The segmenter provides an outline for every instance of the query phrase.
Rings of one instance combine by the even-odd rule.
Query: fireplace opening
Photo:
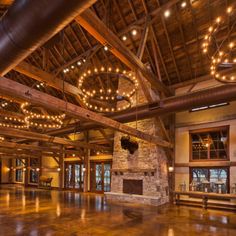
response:
[[[123,193],[132,194],[143,195],[143,180],[139,180],[127,179],[123,179]]]

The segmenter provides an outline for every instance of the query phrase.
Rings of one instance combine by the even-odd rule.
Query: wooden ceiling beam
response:
[[[106,151],[111,149],[109,148],[93,144],[88,144],[83,142],[77,141],[72,141],[68,139],[62,138],[57,137],[44,134],[37,133],[29,131],[20,130],[11,128],[1,127],[0,128],[0,134],[9,137],[24,138],[32,140],[36,140],[46,142],[58,144],[73,146],[77,148],[84,148],[97,150]]]
[[[140,72],[138,72],[137,75],[139,82],[141,86],[140,86],[144,94],[144,95],[149,103],[151,102],[155,102],[156,100],[151,95],[151,90],[147,85],[146,81],[145,80]],[[149,28],[146,24],[146,27],[143,32],[141,39],[140,45],[138,49],[137,56],[140,60],[142,60],[144,49],[146,45]],[[166,130],[163,122],[161,118],[159,116],[155,118],[155,119],[160,125],[163,135],[169,142],[170,140],[170,138],[167,131]],[[145,0],[142,1],[146,14],[148,14],[146,5]]]
[[[11,80],[7,79],[3,77],[0,77],[0,90],[3,94],[7,94],[13,97],[18,97],[24,99],[29,102],[33,104],[42,106],[51,109],[59,111],[64,112],[68,115],[84,119],[95,122],[103,126],[108,127],[121,132],[138,138],[164,147],[168,147],[173,146],[168,142],[164,141],[159,137],[150,135],[124,124],[83,108],[49,95],[30,88],[26,86]],[[79,142],[75,142],[62,139],[57,137],[53,137],[43,134],[32,133],[34,134],[28,134],[28,138],[32,138],[36,139],[36,137],[42,139],[42,141],[52,141],[56,142],[60,144],[71,145],[77,145],[81,147],[89,148],[94,149],[98,148],[97,144],[94,148],[90,146],[89,147]],[[16,135],[20,135],[18,131],[12,132]],[[22,131],[22,137],[24,138],[23,132],[28,132],[26,131]],[[7,136],[8,132],[4,132]]]
[[[11,154],[19,155],[23,154],[35,156],[35,155],[37,156],[41,155],[41,152],[36,151],[32,150],[31,151],[27,150],[28,151],[24,150],[17,150],[5,148],[0,148],[0,153],[4,153]]]
[[[118,58],[127,66],[131,69],[135,71],[140,71],[146,79],[150,82],[152,86],[163,92],[167,95],[171,95],[170,91],[165,85],[158,81],[155,75],[149,70],[147,68],[136,55],[134,55],[112,31],[108,29],[104,23],[90,10],[85,10],[83,13],[75,18],[76,22],[84,28],[96,39],[103,45],[107,44],[111,47],[110,51]]]
[[[14,68],[14,70],[29,77],[41,82],[45,82],[48,85],[52,87],[61,91],[65,90],[64,91],[72,95],[77,95],[77,96],[82,94],[82,91],[78,88],[59,78],[58,78],[51,74],[36,67],[25,62],[22,62]]]
[[[63,150],[59,148],[53,148],[41,146],[36,145],[32,144],[20,144],[15,142],[11,142],[4,141],[0,142],[0,147],[11,148],[9,149],[18,150],[16,149],[25,150],[35,150],[43,152],[50,152],[55,154],[56,153],[60,153],[62,152],[66,154],[81,154],[81,152],[76,150]]]
[[[0,154],[0,159],[21,159],[32,158],[32,155],[25,155],[27,154],[21,155],[17,155],[17,156],[13,154],[6,154],[2,153],[4,154]],[[38,158],[37,156],[36,158]],[[22,166],[21,168],[23,168]]]

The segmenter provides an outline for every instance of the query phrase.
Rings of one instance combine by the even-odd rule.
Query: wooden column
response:
[[[64,148],[64,146],[61,146],[61,152],[59,156],[59,169],[60,167],[59,176],[59,188],[61,191],[64,187],[64,161],[65,153],[63,152]]]
[[[10,167],[9,176],[9,181],[7,182],[12,183],[13,183],[13,178],[14,170],[12,169],[13,165],[13,161],[11,158],[9,161],[9,169]]]
[[[29,178],[30,168],[29,169],[30,163],[30,158],[26,158],[25,161],[25,167],[26,169],[25,174],[25,178],[24,183],[25,181],[25,186],[28,186],[29,182]]]
[[[90,184],[89,185],[90,179],[90,162],[89,164],[90,149],[87,149],[85,150],[84,165],[85,170],[84,175],[84,187],[83,191],[86,192],[90,191],[89,190]],[[89,131],[85,131],[87,132],[84,132],[86,142],[89,142]]]
[[[40,177],[42,174],[42,165],[43,167],[42,162],[42,154],[39,158],[38,156],[39,164],[39,169],[40,169],[38,173],[38,187],[39,185],[40,180],[39,182],[40,178]]]

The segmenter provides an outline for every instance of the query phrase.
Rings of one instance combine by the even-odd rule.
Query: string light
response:
[[[127,40],[127,36],[123,35],[122,38],[123,41],[126,41]]]
[[[204,54],[208,53],[211,59],[209,60],[211,61],[210,66],[210,72],[213,77],[217,80],[224,83],[228,82],[229,83],[236,83],[235,76],[225,75],[223,70],[219,70],[220,65],[227,65],[231,66],[236,63],[236,54],[234,57],[233,53],[236,44],[234,41],[226,40],[226,37],[220,44],[220,45],[215,53],[212,53],[210,49],[212,45],[214,49],[213,37],[216,41],[217,39],[217,34],[220,30],[220,25],[221,27],[224,23],[228,24],[229,23],[228,19],[229,15],[235,13],[235,9],[231,6],[226,9],[226,13],[222,16],[218,16],[211,26],[208,29],[208,33],[205,35],[203,44],[202,45],[203,50],[202,48]],[[226,36],[229,37],[229,35]]]
[[[164,15],[167,19],[170,15],[170,10],[166,10],[164,13]]]
[[[11,116],[4,115],[6,116],[1,116],[0,127],[14,128],[17,129],[25,129],[29,127],[26,124],[24,119],[22,117],[22,119],[17,117]],[[12,101],[13,100],[9,100],[9,102],[8,102],[4,100],[1,103],[1,105],[4,111],[6,109],[5,107],[9,105],[9,109]]]
[[[185,8],[187,4],[186,3],[184,0],[181,4],[181,7],[184,8]]]
[[[137,30],[135,29],[134,28],[131,32],[132,35],[135,36],[137,35]]]
[[[87,70],[82,73],[79,79],[78,84],[81,89],[83,93],[82,98],[83,103],[90,109],[95,111],[102,112],[113,112],[118,111],[117,107],[119,107],[119,111],[124,110],[131,107],[131,98],[134,94],[138,85],[138,81],[134,75],[133,77],[133,73],[127,73],[124,69],[123,71],[119,68],[115,68],[102,66],[101,68],[92,68]],[[101,88],[96,90],[90,88],[86,89],[84,84],[85,80],[97,78],[95,77],[99,75],[100,76],[105,75],[109,75],[118,77],[121,79],[123,78],[129,85],[132,89],[127,92],[127,88],[122,89],[118,90],[113,90],[110,88],[105,89]],[[99,105],[105,101],[110,102],[111,106],[107,107],[106,105]]]
[[[5,122],[0,122],[0,127],[14,128],[19,129],[26,129],[29,127],[26,124],[24,119],[21,119],[13,117],[5,116],[4,119]]]
[[[29,110],[30,104],[27,102],[26,102],[21,105],[21,109],[24,114],[25,114],[25,118],[24,120],[28,127],[30,126],[48,129],[55,128],[61,128],[61,127],[63,123],[63,119],[65,118],[65,114],[57,115],[46,115],[33,112]],[[48,124],[45,122],[49,122],[49,124]]]

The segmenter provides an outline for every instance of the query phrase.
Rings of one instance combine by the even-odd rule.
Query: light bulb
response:
[[[122,37],[123,42],[124,41],[128,40],[127,39],[127,38],[124,34]]]
[[[170,12],[171,11],[167,10],[164,12],[164,15],[167,19],[170,15]]]

